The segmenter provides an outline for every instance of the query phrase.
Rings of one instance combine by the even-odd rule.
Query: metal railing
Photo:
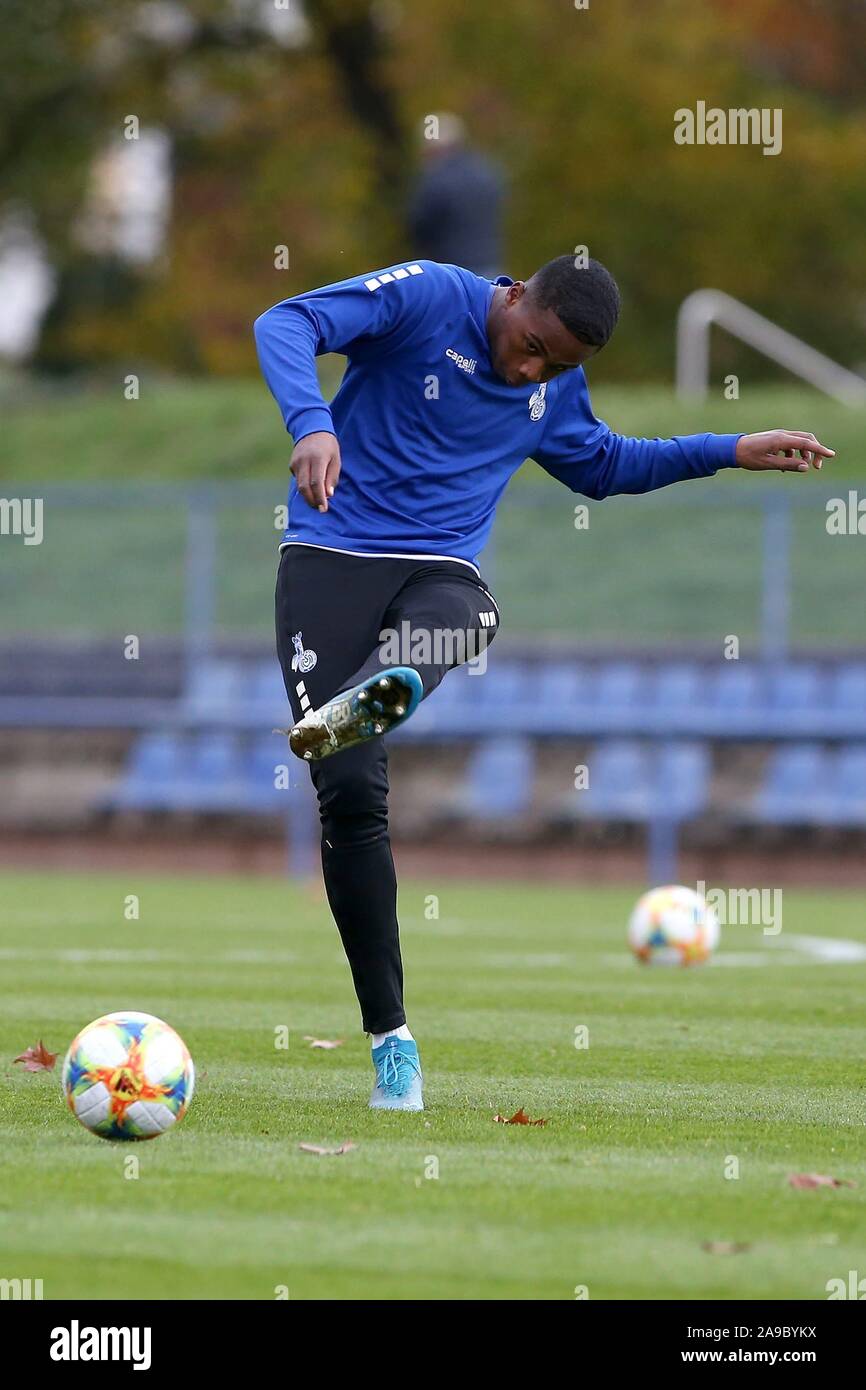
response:
[[[856,599],[866,580],[866,549],[861,535],[831,536],[827,526],[827,505],[841,490],[779,476],[769,483],[725,477],[643,495],[589,503],[589,528],[574,528],[574,494],[547,484],[514,486],[504,498],[481,566],[499,601],[505,635],[518,642],[548,641],[572,649],[719,649],[728,634],[738,636],[744,654],[777,659],[792,651],[866,648],[866,607]],[[44,544],[29,547],[10,535],[0,543],[0,642],[14,637],[123,640],[128,634],[180,638],[190,664],[232,638],[273,648],[272,600],[279,534],[273,525],[277,491],[262,484],[223,483],[192,487],[169,485],[52,485],[44,487]]]
[[[705,288],[693,292],[683,302],[678,313],[676,355],[676,392],[681,399],[704,399],[709,383],[710,329],[715,323],[805,381],[844,404],[866,405],[866,380],[817,351],[809,345],[723,291]]]

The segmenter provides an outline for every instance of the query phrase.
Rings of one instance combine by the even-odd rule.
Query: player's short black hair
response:
[[[571,335],[582,343],[599,348],[607,343],[617,323],[621,302],[618,286],[609,271],[597,260],[589,258],[585,266],[572,255],[561,255],[542,266],[527,283],[527,289],[537,306],[553,310]]]

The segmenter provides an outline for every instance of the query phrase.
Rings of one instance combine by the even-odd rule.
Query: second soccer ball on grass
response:
[[[628,926],[628,944],[639,961],[647,964],[684,966],[707,962],[718,944],[720,933],[719,921],[715,911],[698,892],[682,885],[669,885],[655,888],[641,896],[633,911]]]

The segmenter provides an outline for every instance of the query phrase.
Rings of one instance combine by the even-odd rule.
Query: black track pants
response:
[[[497,604],[471,567],[449,560],[360,556],[298,544],[285,547],[279,565],[276,590],[277,650],[294,718],[389,665],[412,665],[421,677],[426,699],[450,668],[483,652],[498,627]],[[386,1032],[405,1022],[402,967],[396,909],[396,878],[388,833],[388,780],[385,738],[376,738],[309,765],[319,804],[322,832],[322,865],[327,896],[348,958],[366,1032]],[[395,641],[400,637],[400,659],[394,661]]]

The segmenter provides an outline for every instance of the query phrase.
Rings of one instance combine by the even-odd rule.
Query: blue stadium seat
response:
[[[580,819],[639,821],[647,819],[651,811],[653,798],[648,747],[636,740],[612,739],[603,741],[593,748],[587,760],[589,786],[572,794],[568,800],[569,813]]]
[[[765,702],[764,686],[759,669],[754,664],[738,661],[723,661],[709,681],[709,711],[712,724],[719,733],[747,735],[758,731],[762,725]]]
[[[196,736],[191,745],[187,776],[178,783],[175,793],[175,803],[179,809],[229,813],[242,811],[244,802],[243,765],[239,740],[235,733],[221,731],[207,731]]]
[[[760,820],[779,825],[831,823],[830,765],[828,755],[819,744],[805,743],[779,746],[770,756],[763,785],[753,803],[755,813]]]
[[[816,663],[785,663],[770,670],[767,681],[768,732],[772,733],[783,728],[787,733],[808,738],[820,733],[827,696],[826,679]]]
[[[268,733],[275,727],[287,727],[294,721],[279,666],[274,658],[243,667],[235,721],[242,728]]]
[[[253,708],[270,711],[270,715],[278,715],[282,717],[286,713],[287,701],[286,690],[280,668],[275,658],[256,663],[244,672],[242,696]]]
[[[543,675],[543,687],[544,707],[543,727],[537,731],[556,736],[566,736],[579,733],[584,726],[591,697],[591,683],[587,666],[583,663],[555,661],[545,665]]]
[[[467,673],[464,678],[466,684],[464,714],[471,720],[470,731],[480,733],[509,732],[525,727],[532,719],[533,711],[530,701],[531,686],[528,681],[528,673],[521,665],[511,662],[491,661],[486,671],[475,674]],[[445,676],[445,683],[455,678],[456,671]]]
[[[855,743],[842,745],[832,756],[830,786],[830,805],[827,818],[831,824],[841,827],[866,827],[866,744]]]
[[[272,735],[262,735],[254,740],[245,763],[245,802],[248,809],[255,812],[268,813],[288,812],[288,800],[292,793],[291,789],[276,786],[277,770],[284,767],[288,769],[288,775],[294,786],[294,779],[308,778],[308,771],[289,751],[285,739]]]
[[[387,737],[390,741],[409,741],[440,737],[456,737],[477,731],[477,720],[473,714],[473,697],[476,686],[486,678],[480,675],[470,675],[465,665],[447,673],[431,697],[423,699],[412,718]]]
[[[176,777],[182,750],[182,742],[175,733],[154,732],[142,735],[133,746],[128,770],[130,775],[137,778],[148,778],[154,781],[167,781]]]
[[[835,734],[851,738],[866,738],[866,662],[844,662],[837,667],[830,678],[826,701],[821,720],[822,726],[829,735]]]
[[[644,670],[637,662],[629,661],[604,662],[598,669],[595,682],[594,699],[602,708],[629,711],[635,709],[642,696],[646,676]]]
[[[108,809],[201,813],[240,814],[248,812],[278,812],[287,810],[288,793],[274,786],[276,765],[289,762],[285,741],[270,735],[255,740],[250,748],[236,732],[218,730],[203,732],[192,738],[160,733],[143,735],[136,743],[119,789],[109,800]],[[307,775],[299,764],[299,775]]]
[[[707,805],[711,766],[710,750],[705,743],[682,742],[663,746],[656,761],[657,795],[656,810],[661,810],[669,817],[676,820],[686,819],[699,815]]]
[[[235,723],[243,706],[243,691],[244,667],[240,662],[223,660],[205,660],[194,667],[191,673],[181,701],[181,719],[192,726],[214,723]]]
[[[664,744],[645,743],[634,740],[610,739],[595,745],[588,758],[589,788],[574,791],[568,801],[568,814],[577,818],[633,822],[643,822],[660,815],[678,821],[700,815],[707,803],[710,772],[710,752],[706,744],[689,742]]]
[[[760,671],[754,664],[737,661],[726,661],[718,667],[715,678],[712,682],[712,701],[715,707],[722,707],[726,709],[752,709],[759,703],[762,697]]]
[[[115,792],[107,799],[107,809],[133,810],[156,810],[170,808],[177,782],[185,767],[187,751],[186,742],[174,733],[154,732],[141,735],[132,746],[127,767]]]
[[[786,663],[770,669],[768,681],[768,707],[775,712],[782,713],[793,710],[814,710],[821,704],[824,684],[820,670],[815,663],[804,663],[790,664]]]
[[[702,700],[707,686],[703,668],[694,662],[673,662],[659,667],[652,682],[651,697],[654,703],[671,708],[690,707]]]
[[[654,732],[663,734],[674,728],[690,731],[700,728],[707,718],[708,688],[704,667],[692,662],[674,662],[660,667],[650,678],[646,714]]]
[[[196,736],[192,744],[190,772],[192,779],[204,785],[215,786],[230,783],[239,775],[241,764],[239,741],[235,733],[220,731],[206,731]]]
[[[589,698],[590,684],[590,670],[584,662],[576,661],[552,661],[545,664],[544,670],[545,692],[552,702],[564,705],[583,703]]]
[[[840,665],[836,670],[830,685],[828,708],[833,711],[866,714],[866,663],[858,662],[845,663]]]
[[[535,770],[535,756],[533,742],[527,737],[513,735],[483,740],[473,751],[469,761],[465,789],[460,806],[468,815],[489,821],[502,821],[521,816],[529,809],[532,799]]]
[[[597,666],[589,683],[589,701],[583,726],[585,732],[592,735],[608,733],[615,735],[632,735],[646,730],[647,669],[636,661],[604,661]]]

